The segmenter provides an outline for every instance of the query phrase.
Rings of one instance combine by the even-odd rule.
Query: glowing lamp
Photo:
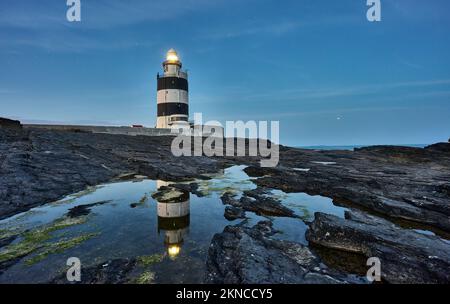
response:
[[[171,258],[173,258],[179,255],[181,250],[180,246],[176,245],[172,245],[168,247],[168,253]]]
[[[167,54],[166,59],[169,62],[179,62],[179,58],[177,53],[174,49],[170,49]]]

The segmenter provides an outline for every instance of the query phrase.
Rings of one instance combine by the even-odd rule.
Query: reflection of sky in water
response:
[[[280,232],[273,237],[278,239],[292,241],[307,245],[305,234],[308,227],[303,221],[313,221],[315,212],[321,212],[335,215],[342,218],[344,217],[344,213],[347,209],[340,207],[334,205],[331,199],[320,196],[313,196],[303,193],[285,193],[279,190],[272,190],[270,196],[279,199],[283,205],[294,211],[300,218],[272,217],[265,218],[251,213],[247,213],[247,216],[251,218],[248,222],[248,226],[253,226],[259,221],[268,219],[273,220],[274,228]]]
[[[63,231],[70,235],[76,235],[88,232],[100,232],[100,235],[80,245],[61,254],[54,254],[36,265],[30,266],[19,263],[8,269],[0,278],[0,282],[16,281],[27,282],[42,282],[56,275],[64,269],[67,258],[74,256],[80,258],[84,267],[98,264],[110,259],[133,257],[157,254],[165,254],[166,250],[165,241],[165,231],[158,231],[157,202],[150,196],[156,189],[156,182],[148,180],[136,182],[124,182],[105,185],[94,192],[73,200],[64,200],[68,203],[51,204],[30,211],[28,216],[24,215],[2,222],[0,228],[17,226],[29,228],[35,226],[49,223],[67,213],[68,209],[78,205],[94,203],[111,199],[111,203],[93,207],[87,223],[83,225],[73,226]],[[184,239],[179,257],[174,260],[167,258],[160,264],[167,264],[156,277],[162,282],[172,282],[177,279],[172,273],[166,273],[164,268],[173,268],[178,272],[183,272],[184,267],[200,267],[197,272],[191,271],[184,279],[189,282],[200,281],[207,249],[214,234],[221,232],[228,223],[223,216],[223,206],[218,196],[202,198],[191,194],[190,205],[190,223],[189,232]],[[146,203],[135,208],[131,208],[129,204],[139,202],[145,194],[148,198]]]
[[[314,214],[317,212],[321,212],[335,215],[339,217],[344,218],[344,213],[348,209],[337,206],[333,204],[332,199],[321,196],[312,196],[305,193],[285,193],[279,190],[273,190],[271,193],[276,197],[282,198],[282,203],[287,207],[295,211],[296,214],[306,221],[310,221],[314,220]]]
[[[207,195],[214,194],[218,194],[219,196],[228,191],[237,194],[238,198],[244,191],[255,189],[256,187],[249,176],[244,172],[245,166],[234,166],[225,170],[225,172],[221,175],[211,175],[211,180],[202,181],[198,181],[199,186],[199,190],[203,193]]]
[[[443,238],[439,236],[435,233],[431,231],[419,229],[412,229],[416,232],[424,235],[432,236],[436,236],[440,238],[444,243],[450,244],[450,240],[446,239],[443,239]]]

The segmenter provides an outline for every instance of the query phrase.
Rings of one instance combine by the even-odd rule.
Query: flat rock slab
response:
[[[355,277],[332,271],[326,267],[314,253],[307,247],[297,243],[272,239],[271,236],[277,232],[273,230],[271,222],[261,222],[252,228],[233,226],[226,227],[223,233],[216,234],[213,239],[208,253],[207,266],[207,273],[205,277],[205,283],[220,284],[320,284],[364,283]]]
[[[310,226],[306,236],[309,242],[324,247],[362,254],[368,258],[373,257],[379,258],[381,262],[382,279],[389,283],[450,283],[450,244],[435,236],[425,235],[415,231],[401,228],[381,218],[368,215],[358,211],[347,211],[345,220],[334,216],[316,212],[315,219]]]
[[[253,212],[258,215],[263,216],[290,217],[296,218],[297,216],[294,211],[284,206],[279,200],[274,198],[267,194],[267,192],[260,188],[248,191],[245,191],[240,199],[236,199],[231,193],[224,193],[221,198],[223,204],[233,207],[233,209],[229,208],[227,210],[236,212],[239,210]]]

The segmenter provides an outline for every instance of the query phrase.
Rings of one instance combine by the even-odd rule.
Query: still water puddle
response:
[[[165,203],[157,201],[151,197],[159,188],[171,184],[167,182],[141,179],[101,185],[67,197],[60,201],[39,207],[0,222],[0,240],[13,235],[18,235],[14,241],[0,249],[0,264],[11,262],[11,257],[15,257],[14,263],[0,274],[0,283],[44,283],[65,272],[67,258],[78,257],[82,263],[82,267],[96,266],[109,260],[124,258],[140,258],[147,261],[152,274],[145,273],[154,283],[202,283],[207,253],[212,237],[217,233],[221,233],[226,225],[239,223],[240,221],[229,222],[224,217],[224,206],[219,198],[224,192],[231,191],[238,196],[245,191],[257,188],[246,174],[242,165],[224,170],[223,174],[213,176],[209,181],[195,181],[204,196],[200,197],[192,193],[175,203]],[[304,194],[287,194],[281,191],[273,191],[269,194],[281,200],[283,204],[296,212],[301,218],[289,218],[263,217],[247,212],[248,219],[242,224],[252,226],[261,220],[273,220],[275,229],[281,232],[274,237],[307,244],[305,237],[306,225],[303,221],[311,221],[317,211],[343,216],[345,209],[333,205],[330,199],[318,196],[311,196]],[[74,213],[74,207],[88,205],[88,208],[75,208],[79,213]]]

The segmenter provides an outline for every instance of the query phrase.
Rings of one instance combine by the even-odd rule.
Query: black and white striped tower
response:
[[[179,255],[185,238],[189,232],[190,220],[190,192],[178,190],[182,192],[182,195],[175,199],[161,199],[157,201],[158,223],[158,233],[164,232],[164,242],[166,246],[169,257],[174,258]],[[158,190],[163,187],[168,187],[171,183],[158,180],[157,185]]]
[[[157,128],[189,128],[189,109],[188,86],[188,77],[187,72],[181,70],[182,64],[177,53],[174,49],[170,49],[167,54],[166,59],[163,63],[164,73],[161,77],[158,73],[157,80]]]

